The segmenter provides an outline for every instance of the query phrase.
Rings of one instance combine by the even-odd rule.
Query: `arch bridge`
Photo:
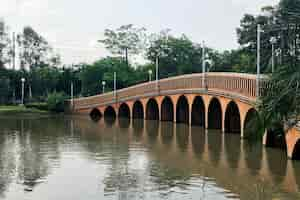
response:
[[[177,123],[185,123],[191,125],[197,125],[207,129],[219,129],[226,133],[234,133],[238,134],[243,138],[247,137],[251,134],[247,127],[251,126],[251,120],[259,117],[255,106],[257,98],[257,94],[262,95],[267,85],[265,76],[260,81],[259,93],[256,90],[256,75],[237,73],[206,73],[204,74],[192,74],[179,76],[140,84],[113,92],[103,94],[89,97],[75,99],[69,102],[69,109],[73,113],[90,115],[94,119],[99,119],[103,116],[106,118],[114,118],[118,117],[138,119],[169,121]],[[293,157],[294,148],[296,145],[295,138],[300,138],[296,133],[294,137],[286,137],[287,141],[285,145],[288,150],[288,156]],[[264,139],[265,144],[269,143],[269,134],[265,134]],[[292,144],[288,143],[292,140]]]

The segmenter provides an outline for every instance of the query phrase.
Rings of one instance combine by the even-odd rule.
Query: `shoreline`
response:
[[[28,108],[25,106],[6,106],[2,105],[1,107],[0,105],[0,114],[1,116],[6,115],[10,115],[19,114],[23,115],[24,114],[45,114],[49,115],[50,114],[54,114],[46,110],[41,110],[34,108]]]

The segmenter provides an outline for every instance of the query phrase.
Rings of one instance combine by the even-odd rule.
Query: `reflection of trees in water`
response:
[[[245,153],[245,158],[247,166],[249,170],[252,175],[256,175],[258,174],[262,164],[262,148],[263,148],[262,144],[258,143],[249,142],[246,140],[244,140],[243,145],[243,147],[242,147]]]
[[[177,144],[179,148],[182,152],[185,152],[187,149],[189,137],[189,126],[184,124],[176,124],[176,138]]]
[[[177,188],[183,191],[188,190],[189,186],[190,186],[187,182],[190,180],[191,176],[191,171],[186,170],[182,169],[171,168],[169,167],[163,166],[157,163],[153,163],[150,167],[150,174],[151,178],[150,180],[153,184],[151,190],[158,191],[162,192],[164,195],[168,195],[170,190]]]
[[[103,184],[105,185],[104,192],[105,194],[114,193],[118,193],[118,199],[126,200],[133,199],[137,199],[137,198],[142,190],[141,188],[144,184],[143,183],[144,175],[140,174],[138,170],[132,169],[129,163],[129,155],[130,157],[129,148],[129,144],[121,141],[120,135],[116,135],[110,147],[106,147],[106,151],[110,151],[110,156],[107,158],[109,159],[107,165],[109,166],[108,171],[105,178],[104,177]]]
[[[59,159],[58,143],[59,137],[57,134],[60,134],[61,126],[65,124],[63,122],[51,121],[45,118],[46,119],[8,119],[4,121],[7,123],[1,123],[0,130],[6,130],[1,133],[0,144],[0,189],[2,194],[10,181],[11,181],[12,177],[17,178],[17,183],[23,184],[25,186],[25,190],[30,191],[50,173],[50,169],[53,164],[53,161]]]
[[[5,196],[5,192],[8,188],[8,187],[11,182],[15,172],[16,164],[15,162],[16,156],[14,152],[14,143],[15,141],[13,137],[8,137],[9,133],[5,131],[0,131],[0,198]]]
[[[64,130],[65,124],[63,120],[55,119],[47,119],[33,120],[23,120],[23,124],[21,128],[17,144],[19,149],[20,149],[18,163],[18,170],[17,168],[19,182],[23,184],[27,187],[26,190],[32,190],[37,184],[41,183],[46,176],[50,173],[51,166],[55,163],[56,164],[59,159],[60,151],[59,153],[60,138],[65,134]]]
[[[267,159],[268,169],[272,173],[270,173],[272,177],[274,182],[278,183],[282,183],[283,180],[286,175],[287,163],[287,158],[286,153],[283,153],[281,149],[266,148],[266,155]]]

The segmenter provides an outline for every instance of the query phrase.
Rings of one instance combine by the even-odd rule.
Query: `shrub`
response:
[[[49,94],[47,98],[47,102],[48,108],[50,111],[59,112],[64,112],[64,103],[67,98],[65,94],[63,93],[59,93],[55,92],[50,94]]]
[[[40,102],[37,102],[33,103],[27,103],[26,106],[28,108],[34,108],[40,110],[48,110],[48,104],[46,103]]]

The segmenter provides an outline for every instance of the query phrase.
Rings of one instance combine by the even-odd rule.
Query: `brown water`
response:
[[[0,117],[0,199],[15,200],[79,200],[120,199],[124,200],[145,199],[149,200],[158,199],[197,199],[300,199],[300,163],[287,160],[285,152],[275,149],[264,148],[259,144],[250,144],[246,141],[240,139],[238,135],[224,134],[210,130],[205,132],[202,128],[164,122],[144,121],[140,120],[131,122],[124,120],[113,122],[102,120],[96,123],[87,118],[81,117],[42,117],[33,116],[24,118]]]

